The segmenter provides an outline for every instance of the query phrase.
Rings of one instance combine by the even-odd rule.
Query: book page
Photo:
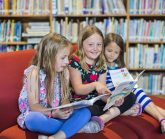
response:
[[[110,70],[109,70],[111,77],[114,87],[117,87],[121,82],[126,81],[133,81],[134,79],[133,78],[126,68],[120,68],[122,69]]]
[[[59,106],[54,108],[50,108],[45,111],[60,109],[72,107],[74,109],[76,109],[86,107],[90,105],[88,102],[88,100],[82,100],[80,101],[79,101],[67,104]]]
[[[138,75],[134,81],[133,77],[130,74],[126,68],[121,68],[123,69],[111,70],[110,71],[110,72],[113,84],[115,84],[116,85],[112,95],[108,98],[107,103],[103,110],[106,110],[115,104],[115,101],[121,97],[125,97],[130,94],[132,90],[135,86],[140,78],[144,72],[146,70],[144,70],[138,74]]]
[[[135,80],[138,81],[144,72],[146,70],[143,70],[143,71],[139,73]]]
[[[117,94],[113,94],[109,97],[105,106],[103,109],[103,111],[107,110],[108,109],[114,105],[116,100],[117,100],[122,97],[127,97],[125,96],[129,95],[130,92],[126,92],[124,91],[122,92],[121,92]]]
[[[59,106],[54,108],[50,108],[45,111],[48,111],[58,109],[60,109],[72,107],[73,109],[77,109],[90,106],[94,104],[92,103],[94,103],[98,100],[105,96],[107,96],[107,94],[103,94],[101,95],[100,95],[89,100],[83,100],[71,103]]]
[[[114,70],[110,70],[110,72],[111,78],[113,83],[116,88],[113,92],[114,93],[119,93],[124,90],[126,91],[130,91],[136,86],[137,88],[137,83],[140,78],[144,72],[146,70],[144,70],[138,74],[135,80],[134,80],[132,76],[126,68],[122,68],[120,69]]]

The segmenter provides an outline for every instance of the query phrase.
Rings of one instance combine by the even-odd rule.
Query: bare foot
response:
[[[124,115],[137,116],[141,115],[142,109],[140,104],[138,103],[135,104],[128,110],[121,115]]]
[[[165,118],[164,118],[160,120],[161,127],[161,131],[164,135],[165,131]]]

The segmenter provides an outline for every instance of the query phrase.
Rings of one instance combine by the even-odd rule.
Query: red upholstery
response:
[[[18,108],[18,102],[17,104],[19,94],[22,84],[23,73],[24,69],[28,66],[28,64],[35,53],[35,50],[24,50],[26,51],[21,51],[8,53],[0,54],[0,66],[1,64],[0,71],[0,139],[37,139],[37,134],[27,131],[21,129],[17,126],[16,119],[19,113]],[[79,133],[72,137],[72,139],[84,139],[82,138],[89,139],[93,138],[96,139],[108,139],[106,138],[115,139],[165,139],[165,135],[160,134],[160,127],[158,122],[153,118],[145,114],[141,116],[137,117],[128,117],[130,116],[120,117],[116,118],[108,123],[106,125],[103,131],[99,133],[95,134],[85,134]],[[159,98],[153,97],[153,100],[161,107],[165,108],[165,99],[161,99]],[[76,47],[74,45],[72,52],[74,52]]]

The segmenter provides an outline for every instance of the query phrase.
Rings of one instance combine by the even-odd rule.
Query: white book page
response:
[[[77,109],[90,106],[94,104],[92,103],[94,103],[98,100],[105,96],[107,96],[107,94],[103,94],[101,95],[100,95],[89,100],[83,100],[71,103],[62,105],[54,108],[49,108],[45,111],[55,110],[56,109],[60,109],[72,107],[73,109]]]
[[[111,77],[114,87],[116,87],[122,82],[131,81],[135,80],[133,78],[126,68],[120,68],[122,69],[110,70],[109,70]]]
[[[125,97],[130,94],[133,88],[134,88],[141,76],[144,72],[146,70],[144,70],[139,74],[138,75],[135,80],[133,78],[126,68],[121,68],[123,69],[111,70],[110,69],[111,78],[114,85],[115,83],[115,87],[116,87],[111,96],[108,98],[107,103],[104,108],[103,110],[105,111],[106,110],[115,104],[115,101],[121,97]]]

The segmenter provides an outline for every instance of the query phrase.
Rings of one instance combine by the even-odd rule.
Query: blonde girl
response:
[[[58,34],[54,33],[50,33],[44,36],[38,46],[36,54],[32,61],[31,65],[24,71],[24,81],[22,89],[19,98],[18,102],[19,104],[19,108],[21,113],[18,118],[18,123],[23,129],[27,129],[33,132],[37,132],[48,135],[47,139],[62,139],[69,138],[80,130],[89,120],[91,116],[89,110],[85,108],[73,111],[71,108],[65,109],[48,110],[48,108],[54,108],[67,102],[68,102],[70,94],[68,89],[69,79],[69,73],[67,68],[68,62],[68,57],[70,52],[71,44],[66,38]]]

